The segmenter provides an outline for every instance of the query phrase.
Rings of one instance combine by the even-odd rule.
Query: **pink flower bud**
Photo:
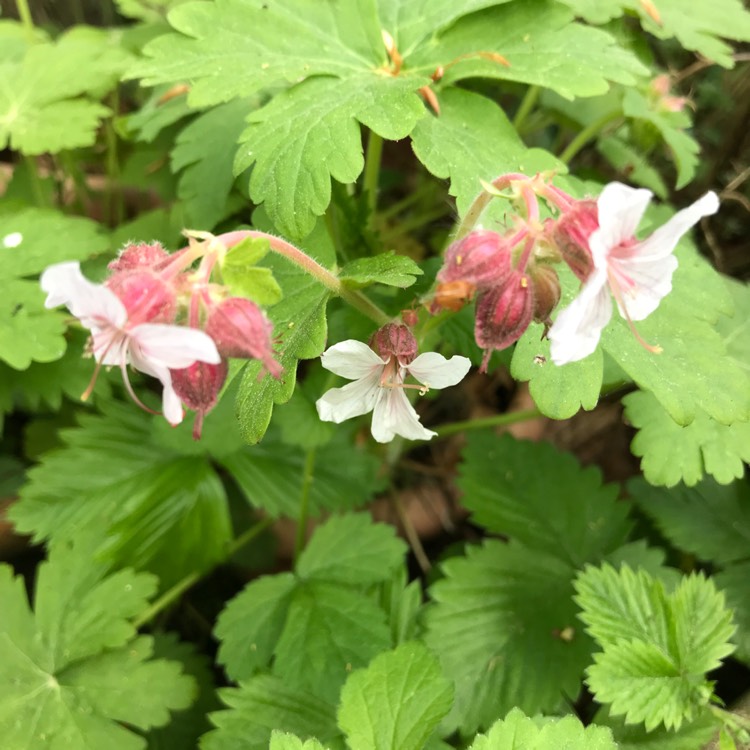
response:
[[[402,367],[411,363],[417,355],[418,345],[415,338],[407,326],[392,323],[386,325],[377,331],[371,339],[370,346],[382,359],[387,361],[395,356]]]
[[[117,259],[109,263],[108,268],[113,271],[118,272],[127,271],[136,269],[153,268],[170,257],[159,242],[155,242],[151,244],[131,244],[126,246],[120,253]]]
[[[485,371],[492,351],[506,348],[517,341],[526,330],[531,322],[534,314],[534,294],[529,275],[514,268],[504,283],[493,288],[481,295],[477,303],[475,326],[475,338],[478,345],[486,350],[480,371]]]
[[[438,281],[444,284],[455,282],[466,282],[481,290],[502,282],[511,271],[511,248],[505,238],[493,231],[481,230],[471,233],[461,240],[450,245],[446,252],[443,266],[437,276]]]
[[[120,300],[126,308],[131,326],[142,323],[170,323],[174,321],[177,307],[176,293],[168,283],[158,276],[146,270],[134,270],[136,271],[117,272],[110,277],[105,284]]]
[[[544,264],[537,264],[529,268],[529,274],[532,284],[534,300],[534,321],[550,324],[550,315],[559,302],[561,294],[561,288],[557,273],[551,266]]]
[[[589,239],[593,231],[599,228],[597,203],[593,200],[576,201],[571,208],[560,216],[558,220],[552,224],[551,233],[551,239],[557,247],[563,258],[577,277],[582,281],[586,281],[593,270],[593,260],[589,246]]]
[[[266,370],[275,378],[281,377],[282,368],[274,358],[271,341],[273,326],[259,307],[249,300],[238,297],[232,297],[219,302],[210,309],[205,330],[214,341],[222,357],[243,358],[253,358],[261,360]]]
[[[228,371],[227,360],[223,359],[217,365],[198,361],[186,368],[170,370],[174,390],[186,407],[196,412],[192,437],[196,440],[200,439],[204,417],[216,404],[219,393],[226,379]]]

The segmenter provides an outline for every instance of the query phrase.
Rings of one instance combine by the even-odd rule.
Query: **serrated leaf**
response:
[[[466,16],[438,36],[438,42],[421,46],[408,61],[411,70],[430,74],[439,66],[445,66],[443,83],[453,83],[468,78],[483,77],[517,81],[547,87],[570,99],[579,96],[592,96],[605,93],[611,80],[632,86],[638,76],[647,75],[647,70],[633,54],[618,46],[613,37],[603,31],[573,22],[573,15],[568,9],[548,0],[527,0],[522,3],[510,3]],[[507,61],[506,65],[490,58],[486,53],[498,53]]]
[[[352,288],[361,288],[376,283],[403,288],[411,286],[416,280],[416,276],[422,275],[423,271],[419,267],[412,259],[390,251],[373,257],[360,258],[346,264],[338,274],[340,279],[348,286]]]
[[[750,665],[750,584],[750,562],[746,561],[731,565],[715,575],[714,580],[718,588],[725,593],[728,607],[732,609],[737,628],[734,640],[737,646],[735,657]]]
[[[707,473],[721,484],[728,484],[744,475],[744,462],[750,462],[750,422],[736,422],[730,425],[724,425],[714,420],[702,411],[696,413],[695,419],[688,425],[683,426],[676,423],[651,393],[639,391],[623,397],[626,417],[638,431],[631,444],[633,454],[642,458],[641,468],[650,484],[672,487],[683,481],[687,486],[695,486]]]
[[[271,736],[269,750],[327,750],[324,746],[315,739],[310,739],[304,742],[295,735],[274,731]]]
[[[429,171],[437,177],[451,180],[450,193],[455,196],[459,214],[463,215],[482,188],[480,180],[490,180],[502,173],[517,171],[531,173],[557,167],[565,169],[551,154],[540,149],[527,149],[501,108],[491,100],[476,93],[452,87],[439,94],[441,113],[439,117],[424,117],[417,124],[412,134],[413,147],[416,155]]]
[[[238,99],[215,107],[201,114],[180,131],[171,154],[172,171],[182,171],[178,184],[178,196],[184,204],[185,222],[188,226],[210,231],[227,213],[227,199],[235,181],[232,169],[236,144],[245,127],[245,116],[256,105],[254,100]]]
[[[27,604],[23,581],[12,577],[11,568],[0,566],[0,586],[5,615],[0,623],[0,680],[6,687],[0,699],[0,730],[7,747],[69,746],[82,747],[106,746],[118,750],[137,750],[147,747],[144,739],[120,725],[120,721],[142,730],[168,723],[170,710],[184,709],[190,704],[195,689],[192,679],[181,674],[176,662],[148,660],[152,650],[152,638],[135,638],[135,629],[128,621],[143,610],[156,585],[153,577],[124,570],[108,578],[106,568],[92,560],[91,553],[97,541],[89,534],[81,534],[75,543],[52,544],[49,561],[40,565],[33,615]],[[146,706],[142,698],[146,688],[152,694]]]
[[[473,513],[474,520],[493,532],[510,536],[530,548],[559,559],[567,565],[578,566],[589,560],[595,560],[620,546],[625,540],[630,528],[626,507],[616,500],[618,492],[616,485],[602,486],[601,474],[595,469],[582,469],[571,455],[560,453],[549,444],[519,441],[507,435],[498,437],[493,431],[476,431],[470,434],[460,467],[459,487],[463,493],[463,505]],[[555,477],[554,485],[550,485],[549,477]]]
[[[393,526],[373,523],[369,514],[349,514],[332,518],[316,531],[315,535],[300,556],[296,569],[297,574],[304,579],[325,581],[356,585],[367,585],[387,580],[402,561],[407,550],[405,543],[396,537]]]
[[[158,22],[163,20],[169,10],[186,1],[187,0],[114,0],[120,14],[126,17],[152,23]]]
[[[588,567],[576,580],[577,600],[582,607],[581,618],[603,651],[595,655],[595,664],[588,669],[588,683],[598,701],[609,704],[612,715],[624,715],[627,723],[643,722],[648,731],[661,724],[678,730],[684,720],[691,720],[711,698],[711,684],[705,680],[705,673],[714,669],[735,648],[728,642],[735,629],[730,611],[725,608],[723,595],[701,575],[687,576],[672,594],[666,594],[662,583],[643,570],[635,573],[625,565],[617,572],[607,564],[599,568]]]
[[[273,305],[279,302],[283,295],[282,291],[272,272],[269,268],[261,267],[256,264],[269,252],[268,240],[263,239],[248,239],[233,248],[227,253],[221,266],[222,280],[235,296],[246,297],[262,305]]]
[[[331,750],[343,750],[344,744],[335,722],[335,707],[310,693],[292,687],[282,680],[271,676],[263,675],[244,682],[238,689],[219,690],[219,695],[229,709],[211,714],[209,718],[217,728],[201,738],[201,750],[267,750],[270,738],[274,729],[289,732],[303,738],[316,737]]]
[[[615,744],[610,731],[606,728],[593,726],[584,727],[576,716],[568,716],[558,719],[533,719],[525,716],[521,710],[514,708],[505,718],[496,722],[487,734],[478,736],[468,750],[560,750],[564,749],[577,750],[616,750],[619,746]]]
[[[452,701],[452,689],[450,683],[442,674],[439,661],[419,642],[409,642],[376,657],[366,669],[356,672],[349,677],[342,691],[338,713],[338,723],[345,733],[350,746],[362,750],[421,750],[440,721],[450,709]]]
[[[445,674],[454,681],[456,693],[454,708],[447,720],[447,729],[458,727],[466,734],[489,727],[498,716],[516,706],[532,714],[543,711],[554,712],[560,709],[565,695],[572,697],[578,693],[582,673],[590,658],[591,641],[576,623],[576,606],[572,600],[573,568],[547,552],[525,549],[513,542],[506,544],[490,539],[481,548],[469,547],[465,558],[453,558],[443,564],[444,577],[429,589],[434,605],[427,608],[425,642],[440,658]]]
[[[597,149],[623,177],[623,179],[651,190],[654,194],[663,199],[668,196],[668,188],[661,175],[638,150],[619,137],[613,135],[600,138],[597,142]]]
[[[35,277],[49,265],[65,260],[76,259],[82,260],[103,251],[108,244],[94,223],[84,219],[68,217],[51,210],[30,209],[12,210],[9,205],[0,215],[0,252],[2,256],[4,273],[0,283],[0,317],[4,322],[0,332],[0,358],[17,370],[27,369],[32,361],[49,362],[60,358],[66,350],[64,318],[61,313],[45,310],[43,305],[45,296],[39,287]],[[65,243],[56,241],[55,237],[66,237]]]
[[[750,490],[744,482],[736,482],[728,486],[722,486],[708,479],[691,488],[680,486],[668,490],[650,486],[641,480],[633,480],[629,485],[629,492],[642,511],[653,519],[660,530],[673,544],[696,555],[701,559],[726,564],[747,558],[750,541]]]

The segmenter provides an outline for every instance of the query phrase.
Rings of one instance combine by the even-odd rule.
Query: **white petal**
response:
[[[677,259],[674,255],[670,254],[663,258],[641,263],[620,263],[622,270],[635,285],[632,290],[622,290],[621,295],[622,305],[618,299],[618,308],[622,316],[626,317],[623,305],[627,308],[627,314],[632,321],[643,320],[657,308],[663,298],[672,290],[672,276],[678,265]]]
[[[427,352],[418,356],[405,368],[409,373],[422,383],[432,388],[439,389],[455,385],[464,378],[471,366],[471,362],[468,358],[460,356],[454,356],[449,360],[437,353]]]
[[[213,339],[206,333],[197,329],[174,325],[162,324],[141,324],[130,329],[130,347],[134,365],[136,360],[148,360],[155,364],[175,369],[185,368],[197,361],[218,364],[221,360]]]
[[[175,425],[182,423],[184,415],[180,398],[175,391],[172,385],[170,376],[169,383],[162,380],[163,386],[162,405],[163,415],[170,424]]]
[[[95,330],[111,325],[117,327],[123,327],[127,320],[127,313],[124,306],[117,296],[105,286],[92,283],[81,274],[79,264],[75,262],[52,265],[43,272],[40,278],[41,287],[48,295],[45,305],[48,309],[64,303],[73,315],[78,318],[85,327]]]
[[[579,294],[570,305],[559,313],[548,334],[551,344],[551,358],[555,364],[562,365],[583,359],[595,351],[600,337],[601,331],[611,318],[612,306],[606,281],[605,271],[596,270],[583,286]]]
[[[355,340],[346,340],[331,347],[321,355],[321,363],[323,367],[337,375],[352,380],[357,380],[366,376],[372,372],[373,368],[382,368],[386,363],[368,346],[362,342]]]
[[[704,217],[716,213],[719,207],[719,199],[714,192],[709,192],[690,206],[678,212],[665,224],[659,228],[651,235],[633,248],[632,263],[641,260],[654,260],[666,257],[673,251],[681,237]]]
[[[636,230],[650,201],[652,194],[649,190],[632,188],[615,181],[605,186],[597,201],[599,228],[592,233],[589,241],[595,264],[600,268],[601,255],[616,246],[635,237]]]
[[[403,389],[399,388],[381,388],[374,407],[371,431],[374,438],[377,442],[384,443],[389,442],[397,434],[405,438],[415,440],[428,440],[438,434],[423,427],[416,412],[410,403]]]
[[[316,407],[321,420],[339,423],[346,420],[372,411],[378,396],[380,372],[374,371],[365,377],[350,383],[345,386],[328,390],[316,403]]]

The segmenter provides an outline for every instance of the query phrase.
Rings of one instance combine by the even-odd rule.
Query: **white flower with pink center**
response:
[[[170,370],[188,367],[197,361],[218,364],[221,359],[213,341],[205,332],[181,326],[149,322],[165,305],[148,294],[134,294],[132,298],[142,298],[146,302],[129,310],[120,298],[106,286],[92,283],[81,274],[79,263],[69,262],[54,265],[46,269],[40,277],[41,288],[49,294],[44,305],[49,308],[64,304],[83,326],[91,331],[93,355],[99,366],[120,366],[127,390],[136,403],[143,405],[134,393],[127,374],[127,365],[159,379],[163,386],[163,414],[172,425],[181,422],[183,415],[181,403],[172,385]],[[88,396],[94,381],[84,395]]]
[[[371,431],[376,441],[386,444],[397,435],[414,440],[430,440],[436,433],[423,427],[416,412],[406,396],[405,389],[416,389],[423,393],[432,388],[439,389],[454,385],[461,381],[471,366],[470,360],[461,356],[454,356],[449,360],[436,353],[424,353],[415,357],[416,341],[412,351],[394,346],[389,353],[379,346],[382,356],[369,346],[357,340],[346,340],[329,348],[321,357],[323,367],[340,376],[355,381],[345,386],[328,391],[315,403],[321,420],[338,423],[373,411]],[[407,374],[416,378],[422,385],[403,383]],[[405,326],[392,327],[401,329],[400,336],[404,336]]]
[[[643,240],[636,239],[635,232],[652,197],[651,191],[635,189],[619,183],[611,183],[605,187],[597,201],[598,226],[590,235],[588,243],[593,262],[593,270],[584,283],[578,296],[557,317],[549,332],[552,359],[558,366],[580,360],[595,352],[603,328],[609,323],[612,313],[611,295],[615,300],[621,316],[626,319],[641,343],[652,351],[662,351],[643,342],[632,323],[644,319],[653,312],[672,287],[672,276],[679,263],[673,252],[680,238],[702,218],[715,213],[720,205],[716,193],[710,192],[687,208],[674,215],[669,221]]]

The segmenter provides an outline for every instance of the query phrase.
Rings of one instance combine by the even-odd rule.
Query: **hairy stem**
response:
[[[209,571],[195,572],[187,575],[164,593],[136,618],[132,622],[135,628],[139,629],[152,620],[160,613],[176,601],[189,589],[199,581]],[[226,559],[230,558],[239,550],[258,536],[273,524],[274,520],[270,518],[265,518],[252,526],[228,545]]]
[[[295,564],[304,549],[306,540],[307,524],[309,512],[309,504],[310,490],[314,476],[315,448],[313,447],[306,452],[305,463],[303,471],[303,479],[300,497],[299,512],[297,523],[294,556]]]
[[[563,151],[558,158],[567,165],[579,151],[592,140],[608,125],[623,118],[623,114],[620,110],[605,115],[591,123],[578,133]]]
[[[487,427],[495,427],[508,425],[531,420],[543,416],[541,412],[538,408],[531,408],[531,409],[515,411],[483,418],[473,419],[446,424],[439,427],[434,428],[438,434],[438,438],[443,438],[468,430],[479,429]]]

